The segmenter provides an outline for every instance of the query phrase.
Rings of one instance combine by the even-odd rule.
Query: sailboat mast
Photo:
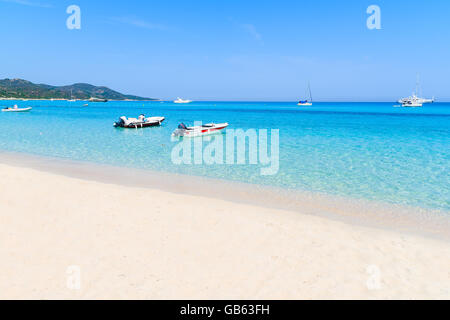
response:
[[[310,83],[308,83],[308,87],[310,99],[311,103],[313,100],[311,90]]]

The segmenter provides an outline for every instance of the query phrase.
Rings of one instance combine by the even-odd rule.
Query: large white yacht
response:
[[[421,107],[424,105],[422,104],[430,103],[434,103],[434,98],[430,99],[422,98],[417,95],[419,95],[420,87],[419,76],[417,76],[416,90],[413,92],[412,96],[398,100],[398,103],[402,104],[403,107]]]

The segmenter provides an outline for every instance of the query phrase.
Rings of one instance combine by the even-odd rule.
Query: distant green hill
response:
[[[65,86],[54,86],[43,84],[37,84],[21,79],[5,79],[0,81],[0,98],[38,99],[69,99],[88,100],[91,98],[114,100],[156,100],[156,99],[140,97],[131,95],[125,95],[115,91],[106,87],[99,87],[88,84],[81,83]]]

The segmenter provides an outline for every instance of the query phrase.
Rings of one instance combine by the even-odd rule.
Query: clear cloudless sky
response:
[[[314,0],[262,0],[256,1],[234,0],[219,1],[213,0],[110,1],[102,0],[0,0],[0,78],[23,78],[34,82],[61,85],[83,82],[106,86],[125,93],[165,99],[180,97],[201,100],[246,100],[293,101],[304,97],[308,81],[310,80],[314,99],[326,101],[392,101],[411,94],[415,86],[416,75],[420,73],[423,95],[443,101],[450,101],[450,0],[369,0]],[[377,4],[381,9],[381,30],[369,30],[366,25],[368,5]],[[68,30],[66,8],[73,3],[81,8],[81,30]]]

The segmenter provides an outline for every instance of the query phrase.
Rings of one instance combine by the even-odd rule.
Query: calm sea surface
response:
[[[438,103],[420,108],[395,108],[393,103],[317,103],[311,107],[297,107],[295,103],[229,102],[196,102],[186,105],[178,105],[168,102],[124,102],[90,103],[89,107],[81,107],[85,102],[37,101],[19,102],[1,101],[0,107],[16,104],[34,107],[31,113],[0,113],[0,149],[4,150],[121,166],[179,173],[301,190],[429,208],[450,210],[450,104]],[[193,124],[194,121],[213,122],[229,122],[232,129],[280,129],[280,168],[276,175],[263,177],[260,173],[261,165],[175,165],[171,159],[172,148],[178,143],[171,140],[171,133],[179,123]],[[112,126],[114,121],[122,115],[136,117],[142,113],[151,116],[165,116],[166,120],[161,127],[133,130],[116,129]]]

